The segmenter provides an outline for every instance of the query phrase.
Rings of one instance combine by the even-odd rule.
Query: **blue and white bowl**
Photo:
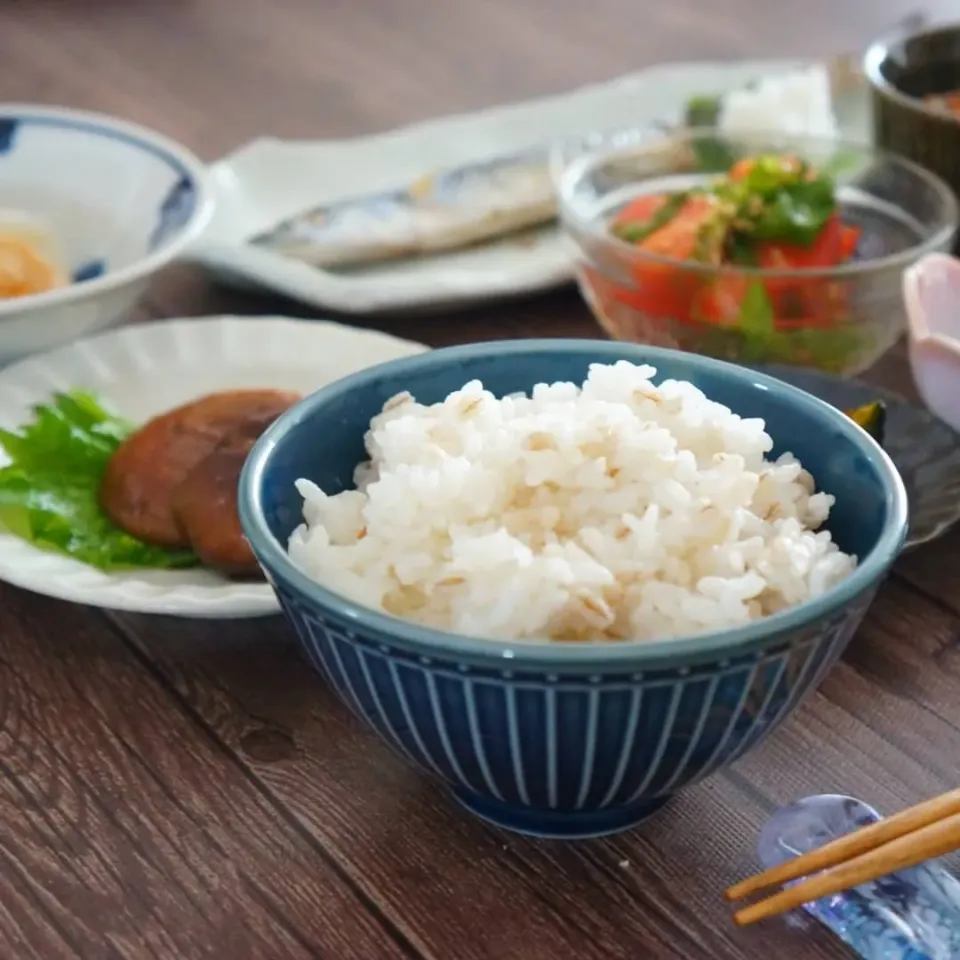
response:
[[[252,450],[240,482],[240,511],[244,530],[311,662],[356,714],[413,764],[443,780],[470,810],[506,828],[539,835],[578,837],[614,832],[641,822],[677,791],[732,763],[776,728],[841,655],[904,541],[908,517],[904,485],[888,457],[868,435],[840,412],[801,390],[759,373],[702,356],[615,342],[545,340],[486,343],[431,352],[369,368],[316,392],[281,417]],[[744,416],[765,418],[777,454],[790,448],[836,500],[829,527],[841,548],[860,557],[858,568],[829,594],[739,629],[668,641],[601,644],[497,641],[435,631],[359,606],[313,582],[289,560],[285,544],[301,520],[302,502],[293,482],[306,476],[331,493],[352,487],[353,469],[364,456],[364,430],[386,400],[404,389],[424,403],[436,402],[476,377],[498,396],[529,389],[538,382],[583,381],[590,363],[623,360],[654,365],[660,378],[685,379]]]
[[[120,319],[139,298],[151,276],[182,253],[207,225],[214,209],[203,165],[192,153],[166,137],[112,117],[66,109],[27,105],[0,105],[0,230],[24,224],[47,236],[72,284],[38,295],[0,300],[0,362],[80,337]]]

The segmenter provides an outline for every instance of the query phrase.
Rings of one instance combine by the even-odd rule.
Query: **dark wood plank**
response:
[[[160,958],[356,958],[398,958],[417,955],[405,935],[381,917],[321,845],[304,837],[248,773],[173,700],[148,665],[125,645],[101,614],[6,587],[0,588],[3,623],[0,645],[0,957]]]
[[[946,534],[941,541],[926,548],[910,552],[898,562],[897,573],[918,589],[954,611],[960,612],[960,567],[957,560],[960,555],[960,528],[955,528]]]
[[[804,793],[847,792],[870,801],[887,813],[956,785],[956,766],[950,759],[960,744],[960,701],[957,697],[956,639],[960,631],[960,617],[938,607],[905,584],[893,580],[882,589],[861,630],[838,667],[828,675],[818,692],[812,695],[794,720],[758,751],[742,759],[736,770],[778,805]]]
[[[437,347],[472,341],[526,337],[606,337],[571,284],[558,290],[504,302],[433,314],[389,317],[339,317],[325,311],[322,316],[357,326],[378,329]],[[318,316],[316,309],[273,295],[257,292],[230,290],[219,286],[195,267],[176,266],[158,280],[148,293],[145,306],[157,317],[190,317],[220,313],[250,315],[282,315],[307,318]]]

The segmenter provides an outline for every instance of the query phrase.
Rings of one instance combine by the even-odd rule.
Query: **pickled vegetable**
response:
[[[881,401],[874,401],[856,408],[845,411],[848,416],[879,443],[883,444],[886,415],[886,405]]]

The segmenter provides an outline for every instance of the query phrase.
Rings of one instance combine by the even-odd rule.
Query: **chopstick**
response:
[[[740,900],[769,887],[808,877],[801,882],[737,911],[733,919],[741,927],[795,908],[805,903],[849,889],[877,878],[960,849],[960,788],[937,797],[840,838],[826,845],[732,886],[723,894],[728,901]]]

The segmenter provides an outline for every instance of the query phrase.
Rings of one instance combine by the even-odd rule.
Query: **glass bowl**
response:
[[[956,197],[939,178],[907,160],[857,144],[776,134],[726,135],[712,129],[696,129],[647,137],[620,131],[565,142],[553,157],[561,220],[576,249],[576,274],[581,291],[598,321],[612,338],[690,351],[745,364],[782,363],[851,376],[869,367],[898,340],[906,325],[900,284],[903,270],[925,253],[948,249],[960,221]],[[738,158],[771,153],[793,155],[834,177],[841,221],[861,231],[851,260],[832,268],[784,269],[718,265],[654,255],[611,235],[608,222],[637,196],[689,189],[727,171]]]

